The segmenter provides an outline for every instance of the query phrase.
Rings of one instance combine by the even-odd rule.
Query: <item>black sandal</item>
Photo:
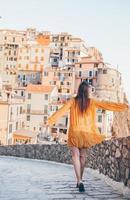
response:
[[[79,182],[78,189],[79,187],[79,192],[85,192],[84,184],[81,182],[80,184]]]

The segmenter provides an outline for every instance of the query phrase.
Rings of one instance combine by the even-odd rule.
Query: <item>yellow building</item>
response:
[[[8,144],[12,144],[13,142],[13,132],[17,130],[21,129],[25,127],[25,117],[24,106],[24,102],[23,98],[17,97],[13,97],[12,99],[12,94],[11,92],[7,92],[7,97],[3,96],[3,100],[0,101],[0,134],[0,138],[1,144],[5,145]]]
[[[26,86],[30,83],[36,84],[40,84],[41,83],[42,75],[43,70],[49,66],[49,59],[50,53],[49,40],[48,43],[45,39],[45,46],[44,44],[44,40],[41,39],[44,39],[40,35],[38,39],[37,37],[37,40],[29,42],[25,45],[19,48],[18,55],[18,62],[17,60],[18,66],[18,85],[21,86]]]

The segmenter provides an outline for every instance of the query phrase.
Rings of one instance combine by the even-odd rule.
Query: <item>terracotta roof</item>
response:
[[[43,93],[51,93],[54,88],[54,86],[44,85],[37,85],[29,84],[26,89],[27,92]]]

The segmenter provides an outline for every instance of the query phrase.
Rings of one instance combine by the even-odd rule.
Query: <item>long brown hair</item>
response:
[[[82,114],[85,112],[88,107],[90,103],[89,93],[89,89],[90,85],[85,81],[81,82],[83,83],[80,83],[78,90],[77,97],[76,95],[75,100],[78,105],[79,109]]]

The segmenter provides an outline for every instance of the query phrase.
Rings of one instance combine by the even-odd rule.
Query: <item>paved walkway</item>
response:
[[[92,174],[90,169],[86,169],[85,174],[85,182],[84,182],[86,190],[84,194],[78,192],[77,188],[75,188],[76,182],[75,184],[75,179],[72,166],[51,162],[36,160],[20,158],[12,157],[8,157],[0,156],[0,200],[46,200],[50,199],[54,200],[58,199],[63,200],[63,199],[86,200],[99,200],[103,199],[110,200],[120,200],[125,199],[119,194],[115,191],[109,186],[107,185],[103,179],[97,178]]]

